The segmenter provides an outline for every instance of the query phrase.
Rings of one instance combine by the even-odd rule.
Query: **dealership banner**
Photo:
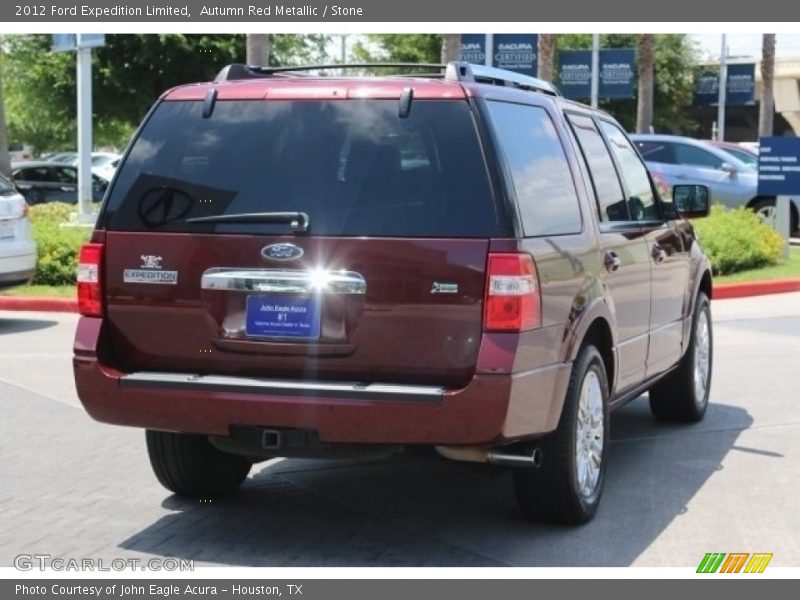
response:
[[[635,98],[635,82],[636,66],[634,49],[601,49],[599,59],[599,80],[598,97],[604,99],[627,98]],[[591,97],[592,55],[591,50],[566,50],[558,53],[558,86],[565,97],[578,100],[584,100]]]
[[[538,34],[493,34],[492,66],[532,76],[537,75],[537,56]],[[486,34],[463,34],[461,40],[461,60],[476,64],[486,64]]]
[[[726,106],[752,106],[755,102],[755,63],[745,64],[727,64]],[[697,69],[695,73],[694,86],[694,106],[717,106],[719,91],[719,66],[709,66]]]

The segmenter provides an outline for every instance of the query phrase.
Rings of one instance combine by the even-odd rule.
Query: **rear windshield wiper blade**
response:
[[[198,217],[186,219],[186,223],[286,223],[290,225],[294,231],[305,232],[309,230],[310,220],[308,214],[304,212],[259,212],[255,213],[246,213],[226,214]]]

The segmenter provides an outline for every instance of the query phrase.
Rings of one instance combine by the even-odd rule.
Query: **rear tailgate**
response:
[[[294,379],[463,385],[475,369],[482,325],[482,303],[489,239],[501,230],[471,109],[464,100],[415,100],[409,118],[398,118],[397,100],[218,101],[212,115],[204,119],[199,101],[163,102],[152,115],[122,164],[100,222],[106,227],[104,280],[111,353],[106,359],[125,371],[156,371]],[[307,213],[310,225],[307,232],[268,216],[289,211]],[[199,223],[191,218],[267,214],[262,222]]]
[[[483,240],[307,239],[295,241],[305,254],[291,266],[266,263],[260,249],[280,238],[109,232],[106,237],[106,284],[107,308],[116,360],[127,371],[150,370],[279,378],[428,383],[455,386],[466,382],[474,371],[481,331],[481,311],[487,243]],[[286,281],[329,278],[343,271],[363,278],[363,288],[340,289],[329,284],[303,291],[296,287],[280,289]],[[307,318],[286,319],[289,324],[311,325],[306,331],[281,333],[280,308],[296,306],[306,309]],[[176,277],[176,284],[124,281],[124,273],[154,271],[162,277]],[[201,289],[203,274],[215,268],[221,277],[210,283],[218,289]],[[149,269],[141,256],[159,256],[158,267]],[[261,320],[262,312],[272,312]]]

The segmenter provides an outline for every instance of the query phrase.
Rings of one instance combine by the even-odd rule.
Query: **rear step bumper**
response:
[[[264,379],[210,375],[200,375],[180,373],[137,372],[121,376],[119,382],[121,388],[148,388],[207,392],[211,391],[233,393],[279,395],[284,396],[355,399],[360,400],[385,400],[401,402],[441,402],[445,391],[443,387],[347,382],[320,382]]]
[[[291,381],[168,373],[123,373],[99,362],[96,351],[101,335],[102,319],[83,317],[79,322],[75,343],[74,370],[78,395],[87,412],[97,421],[144,428],[221,436],[228,436],[232,425],[250,425],[260,427],[309,429],[317,431],[322,442],[393,444],[474,445],[501,443],[552,431],[558,424],[571,365],[564,363],[516,374],[477,373],[466,387],[456,390],[428,386]]]

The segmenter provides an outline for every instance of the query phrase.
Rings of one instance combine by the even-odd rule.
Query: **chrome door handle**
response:
[[[621,265],[621,261],[617,253],[613,251],[607,251],[604,256],[604,265],[605,269],[609,272],[613,272],[618,270]]]
[[[361,274],[350,271],[327,271],[221,268],[206,269],[201,278],[201,290],[218,290],[240,292],[266,292],[294,294],[328,293],[333,294],[361,295],[366,294],[366,281]]]

